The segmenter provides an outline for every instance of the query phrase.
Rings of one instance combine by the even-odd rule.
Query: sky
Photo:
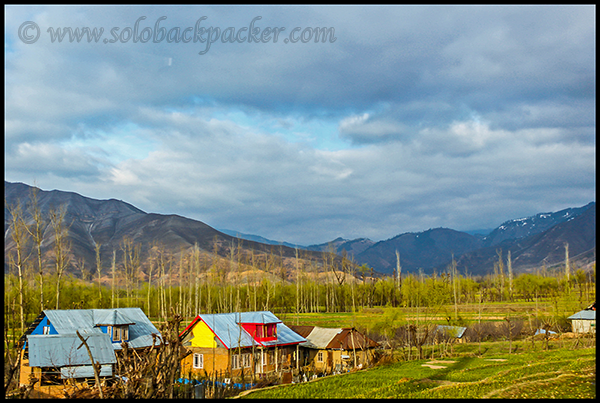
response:
[[[72,191],[93,199],[121,199],[149,213],[176,214],[204,222],[210,226],[303,245],[325,243],[337,238],[383,240],[405,233],[441,227],[464,231],[496,227],[507,220],[584,205],[595,200],[595,130],[596,46],[595,6],[5,6],[5,181],[32,184],[44,190]]]

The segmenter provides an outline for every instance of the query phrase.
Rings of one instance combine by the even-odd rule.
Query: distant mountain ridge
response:
[[[570,257],[575,261],[579,255],[585,264],[595,260],[595,247],[596,243],[595,228],[595,201],[582,207],[566,209],[552,213],[541,213],[534,216],[506,221],[485,237],[471,235],[467,233],[444,228],[431,229],[420,233],[405,233],[384,241],[379,242],[354,257],[360,263],[364,263],[385,274],[392,274],[396,268],[396,250],[400,256],[400,265],[403,272],[415,272],[421,268],[425,274],[445,270],[454,256],[460,271],[475,274],[485,274],[491,272],[500,252],[505,260],[510,250],[512,266],[515,271],[522,271],[533,267],[545,265],[550,266],[565,261],[565,244],[569,245]]]
[[[231,236],[238,238],[257,242],[270,245],[281,245],[286,246],[292,248],[297,248],[306,249],[306,247],[304,246],[293,244],[288,242],[271,240],[258,235],[256,235],[241,233],[238,231],[226,229],[219,229],[219,231]]]
[[[215,250],[221,257],[228,257],[230,248],[236,244],[260,253],[276,253],[283,258],[293,258],[298,248],[317,258],[324,252],[333,252],[341,256],[345,254],[358,265],[365,264],[382,274],[392,274],[396,269],[398,252],[402,274],[422,270],[426,274],[444,270],[454,257],[461,272],[467,271],[473,274],[485,274],[491,271],[500,251],[505,259],[509,250],[513,267],[516,271],[543,265],[549,266],[564,261],[565,245],[568,244],[570,256],[583,262],[595,262],[595,202],[576,208],[570,208],[551,213],[540,213],[530,217],[508,220],[485,236],[443,228],[438,228],[416,233],[403,233],[384,241],[374,242],[366,238],[350,240],[339,238],[323,244],[303,246],[269,240],[260,236],[243,234],[230,230],[219,231],[201,222],[176,215],[166,215],[147,213],[128,203],[114,199],[98,200],[85,197],[73,192],[38,190],[39,208],[46,213],[51,209],[66,205],[70,240],[74,254],[84,259],[88,267],[95,267],[95,245],[99,243],[105,266],[114,251],[120,249],[123,239],[128,238],[141,245],[141,253],[146,259],[153,243],[158,242],[175,254],[196,244],[201,249],[211,253]],[[9,206],[19,202],[26,212],[32,187],[21,183],[5,182],[5,199]],[[5,206],[5,258],[13,246],[9,233],[9,213]],[[47,227],[45,249],[51,252],[51,229]]]
[[[127,203],[115,199],[103,200],[91,199],[72,192],[65,192],[56,190],[46,191],[37,189],[38,205],[44,217],[44,231],[43,254],[52,254],[54,241],[53,231],[49,223],[48,212],[65,207],[65,227],[68,227],[67,237],[71,250],[78,260],[82,259],[86,267],[95,269],[96,265],[95,245],[100,245],[101,260],[105,269],[110,266],[113,252],[117,251],[117,265],[121,262],[124,254],[122,250],[123,240],[128,239],[140,247],[140,261],[144,264],[148,262],[150,249],[156,244],[174,256],[197,245],[199,249],[210,254],[217,253],[220,257],[229,258],[232,248],[240,248],[245,251],[251,251],[257,255],[275,253],[281,260],[295,258],[295,249],[283,245],[275,246],[249,240],[244,240],[222,233],[202,222],[176,215],[167,215],[147,213]],[[25,220],[30,225],[33,221],[28,211],[32,187],[21,183],[5,182],[5,271],[8,266],[7,257],[15,246],[9,230],[10,222],[10,212],[6,207],[20,204]],[[322,253],[307,251],[303,256],[319,260]]]
[[[356,256],[376,243],[367,238],[358,238],[353,240],[349,240],[339,237],[332,241],[327,243],[312,245],[305,248],[309,250],[328,252],[332,251],[340,255],[345,253],[349,256]]]
[[[575,218],[583,213],[591,207],[595,206],[594,201],[582,207],[576,208],[568,208],[556,212],[540,213],[533,216],[506,221],[494,230],[484,238],[485,242],[485,246],[492,246],[498,244],[507,239],[513,239],[524,238],[528,236],[543,232],[556,225]]]
[[[554,214],[557,218],[558,223],[543,231],[533,231],[532,235],[509,239],[505,239],[498,243],[491,243],[478,250],[462,255],[458,261],[458,267],[464,269],[476,267],[480,271],[493,269],[493,264],[498,258],[498,251],[502,252],[504,260],[510,250],[512,266],[517,270],[523,271],[544,265],[548,267],[559,264],[564,264],[567,250],[568,248],[569,259],[574,264],[585,265],[595,261],[596,231],[596,214],[595,203],[591,203],[580,208],[562,210]],[[527,219],[532,223],[539,215]],[[513,220],[518,224],[521,220]],[[516,224],[524,226],[528,225]]]

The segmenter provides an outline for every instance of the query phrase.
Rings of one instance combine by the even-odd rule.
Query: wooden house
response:
[[[211,314],[200,314],[181,332],[180,337],[183,347],[192,352],[181,361],[181,376],[207,376],[220,375],[227,378],[239,378],[252,379],[276,372],[294,369],[297,365],[298,345],[306,340],[294,332],[269,311]]]
[[[300,358],[301,364],[308,372],[325,373],[344,372],[351,368],[362,368],[373,363],[374,353],[379,344],[353,328],[323,328],[315,326],[289,326],[292,330],[304,337],[307,341],[300,344],[301,350]]]
[[[159,339],[153,338],[152,334],[160,337],[160,333],[139,308],[117,308],[112,309],[44,310],[29,327],[20,340],[22,344],[19,382],[21,386],[29,384],[31,376],[35,378],[34,390],[44,396],[62,397],[63,387],[66,381],[82,381],[94,379],[93,367],[87,350],[82,344],[77,332],[85,339],[94,360],[101,365],[100,378],[112,378],[114,365],[117,361],[116,352],[122,349],[123,341],[132,349],[140,349],[159,344]]]
[[[571,320],[572,326],[572,332],[577,333],[595,333],[595,325],[596,321],[595,310],[595,302],[585,309],[578,312],[574,314],[566,319]]]

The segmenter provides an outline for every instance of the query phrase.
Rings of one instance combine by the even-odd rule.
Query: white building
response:
[[[595,303],[589,307],[570,316],[567,319],[572,321],[572,331],[575,333],[595,333],[596,318],[595,311]]]

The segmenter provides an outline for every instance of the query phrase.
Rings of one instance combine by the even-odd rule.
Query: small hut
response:
[[[571,320],[572,326],[572,331],[575,333],[595,333],[595,324],[596,320],[595,311],[595,302],[586,308],[576,313],[566,319]]]
[[[343,372],[351,368],[360,368],[373,362],[375,348],[379,346],[377,342],[372,340],[354,328],[323,328],[315,326],[292,326],[290,328],[305,338],[306,342],[300,344],[301,350],[301,360],[304,367],[308,367],[318,373],[336,373]]]

